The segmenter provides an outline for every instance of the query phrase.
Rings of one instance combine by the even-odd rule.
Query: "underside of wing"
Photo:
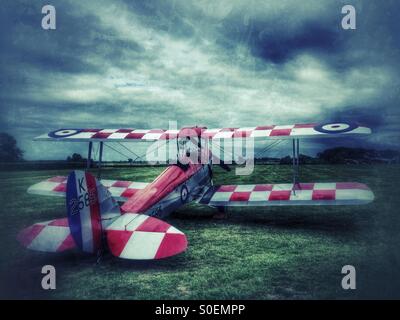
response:
[[[196,136],[211,140],[252,138],[257,140],[274,139],[295,139],[306,138],[335,137],[341,135],[363,135],[371,133],[371,129],[353,122],[328,122],[324,123],[315,123],[280,125],[267,125],[250,127],[234,128],[219,128],[211,129],[195,127],[191,128],[183,128],[179,130],[151,129],[129,129],[125,128],[115,129],[79,129],[73,128],[59,129],[37,137],[33,140],[50,141],[100,141],[117,142],[152,141],[177,139],[177,137]]]
[[[139,190],[142,189],[148,185],[148,183],[142,182],[127,181],[117,180],[112,180],[102,179],[101,184],[106,187],[113,197],[118,201],[124,202],[132,196]],[[56,176],[35,184],[28,188],[28,193],[33,194],[49,196],[54,196],[65,197],[67,181],[67,177],[63,176]]]
[[[70,231],[67,218],[63,218],[34,224],[31,226],[24,229],[18,234],[17,239],[23,246],[31,250],[47,252],[60,252],[75,248],[75,243],[70,233]]]
[[[313,183],[285,184],[268,184],[246,185],[223,185],[210,187],[198,203],[200,203],[215,207],[238,206],[278,206],[301,205],[353,205],[366,204],[374,200],[374,196],[372,192],[366,185],[360,183],[345,182],[341,183]]]

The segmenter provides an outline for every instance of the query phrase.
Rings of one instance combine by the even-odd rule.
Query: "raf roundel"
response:
[[[81,132],[81,130],[77,129],[61,129],[59,130],[50,132],[49,134],[48,132],[48,136],[52,138],[63,138],[72,136],[77,134]]]
[[[358,126],[357,124],[349,122],[343,122],[339,123],[327,123],[321,124],[313,128],[317,131],[323,133],[330,134],[334,134],[345,133],[353,130],[357,128]]]
[[[181,199],[182,203],[185,203],[188,199],[188,190],[186,186],[184,185],[183,184],[181,191]]]

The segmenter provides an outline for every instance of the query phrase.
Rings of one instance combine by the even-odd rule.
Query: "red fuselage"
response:
[[[149,209],[167,196],[180,185],[187,181],[189,179],[198,171],[202,168],[202,164],[189,164],[186,170],[177,165],[173,165],[168,167],[152,182],[143,189],[139,191],[126,202],[124,204],[121,208],[123,212],[145,213]]]

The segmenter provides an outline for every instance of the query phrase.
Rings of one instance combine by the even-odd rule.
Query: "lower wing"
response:
[[[135,192],[146,187],[149,183],[141,182],[128,181],[116,180],[110,180],[104,179],[100,180],[101,184],[106,187],[113,197],[118,201],[125,202],[129,198],[135,194]],[[56,176],[35,184],[28,188],[28,193],[33,194],[49,196],[56,196],[65,197],[67,181],[67,177],[63,176]]]
[[[223,185],[210,187],[199,201],[200,203],[215,207],[238,206],[277,206],[300,205],[353,205],[366,204],[374,200],[374,195],[370,189],[365,185],[360,183],[343,182],[341,183],[311,183],[285,184],[268,184],[246,185]]]

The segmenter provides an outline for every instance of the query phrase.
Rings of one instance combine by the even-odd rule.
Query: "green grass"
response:
[[[28,195],[25,190],[32,184],[55,175],[66,174],[68,170],[0,172],[1,216],[0,232],[1,254],[0,267],[1,285],[0,296],[4,298],[97,299],[305,299],[326,298],[330,299],[379,298],[400,298],[400,190],[399,185],[400,167],[393,165],[361,166],[302,166],[300,179],[305,182],[354,181],[367,183],[374,192],[377,200],[366,206],[329,207],[230,208],[228,218],[224,220],[213,219],[214,209],[192,204],[182,208],[166,220],[187,234],[190,248],[184,253],[168,259],[152,262],[125,261],[106,254],[100,264],[95,264],[95,258],[75,251],[62,254],[47,254],[29,251],[23,248],[16,242],[15,237],[19,230],[36,222],[65,216],[64,199]],[[263,166],[259,165],[251,176],[242,177],[216,169],[215,183],[241,183],[286,182],[291,180],[291,168],[287,166]],[[163,168],[142,168],[104,169],[103,178],[133,179],[139,181],[151,181]],[[57,289],[53,291],[41,290],[41,267],[46,264],[55,265],[57,272]],[[346,291],[341,288],[341,267],[347,264],[355,265],[357,272],[357,290]]]

